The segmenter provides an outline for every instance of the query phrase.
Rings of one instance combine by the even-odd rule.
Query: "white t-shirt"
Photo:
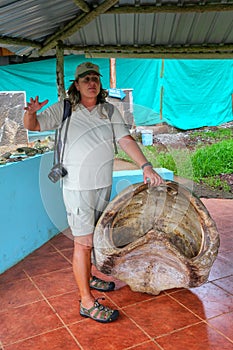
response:
[[[71,115],[68,130],[65,148],[63,164],[68,173],[63,179],[63,187],[72,190],[87,190],[105,187],[112,184],[112,176],[114,156],[112,124],[114,129],[116,141],[129,134],[129,131],[118,109],[114,105],[114,111],[110,121],[105,110],[103,110],[105,117],[101,113],[101,105],[97,105],[90,113],[82,104],[79,104],[76,109]],[[58,128],[62,122],[64,102],[58,102],[39,114],[37,118],[40,124],[41,131],[49,130]],[[65,129],[65,124],[62,130],[62,135],[64,135]]]

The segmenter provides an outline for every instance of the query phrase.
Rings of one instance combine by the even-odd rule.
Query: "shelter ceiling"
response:
[[[84,54],[88,57],[139,57],[160,58],[164,57],[171,58],[233,58],[233,0],[149,0],[145,1],[141,0],[109,0],[105,1],[97,0],[92,1],[76,0],[21,0],[0,0],[0,46],[18,55],[33,57],[55,55],[56,47],[63,48],[65,54]]]

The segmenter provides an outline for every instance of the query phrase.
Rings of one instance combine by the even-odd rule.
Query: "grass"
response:
[[[218,176],[214,176],[212,177],[208,177],[203,179],[202,182],[206,184],[210,187],[213,188],[217,188],[221,189],[225,192],[229,192],[231,191],[231,187],[229,185],[227,181],[223,180],[221,180]]]
[[[186,148],[182,149],[175,149],[170,147],[160,152],[156,146],[144,146],[139,143],[140,147],[148,160],[152,163],[154,167],[163,167],[173,171],[175,175],[189,179],[190,179],[198,183],[202,182],[213,188],[221,188],[225,191],[229,192],[231,189],[227,182],[220,179],[221,174],[233,174],[233,133],[232,129],[219,129],[215,131],[211,131],[195,132],[190,134],[190,138],[197,138],[197,144],[195,150],[190,150]],[[119,150],[118,158],[124,159],[128,161],[132,160],[121,150]],[[200,140],[206,140],[211,139],[215,142],[209,145],[204,142],[200,144]]]
[[[192,163],[194,171],[194,178],[199,179],[224,173],[224,174],[228,174],[233,173],[233,140],[226,140],[198,149],[192,156]]]
[[[233,130],[231,129],[224,128],[214,131],[196,132],[193,132],[191,135],[190,133],[190,138],[195,138],[199,137],[203,139],[214,139],[220,141],[226,139],[232,138],[233,134]]]

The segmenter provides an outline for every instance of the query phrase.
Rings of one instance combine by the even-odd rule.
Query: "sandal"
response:
[[[115,286],[115,284],[114,282],[110,282],[102,280],[95,276],[92,276],[91,280],[90,281],[90,287],[91,289],[95,289],[102,292],[106,292],[114,290]]]
[[[119,311],[117,310],[113,310],[108,307],[103,305],[98,302],[98,299],[96,299],[93,306],[89,309],[84,308],[80,302],[80,314],[81,316],[90,318],[98,322],[103,323],[108,323],[113,321],[117,319],[119,315]]]

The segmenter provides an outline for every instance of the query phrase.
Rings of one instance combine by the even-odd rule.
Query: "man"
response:
[[[68,173],[63,179],[63,197],[66,208],[68,220],[74,239],[73,271],[79,290],[81,298],[80,307],[80,315],[88,317],[99,322],[107,323],[116,320],[119,315],[118,310],[113,310],[100,304],[91,293],[91,288],[104,292],[114,290],[114,282],[106,282],[91,275],[91,253],[93,246],[93,235],[96,222],[109,201],[111,190],[114,154],[113,145],[113,127],[115,136],[121,147],[143,170],[144,182],[150,181],[151,185],[160,185],[164,180],[153,170],[152,165],[148,162],[135,141],[131,136],[117,108],[115,107],[110,121],[108,114],[108,106],[105,101],[107,94],[101,84],[99,66],[86,62],[76,67],[75,78],[68,91],[68,95],[72,106],[72,112],[69,125],[64,155],[64,166]],[[56,103],[37,115],[37,111],[47,104],[48,100],[40,102],[37,95],[35,99],[31,98],[25,109],[24,122],[25,128],[35,131],[44,131],[58,128],[62,124],[63,110],[63,102]]]

